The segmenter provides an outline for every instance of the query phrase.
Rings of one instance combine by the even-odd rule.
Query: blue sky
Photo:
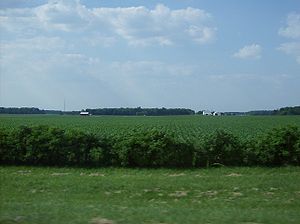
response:
[[[284,106],[300,105],[300,1],[296,0],[229,0],[225,1],[215,0],[124,1],[76,0],[50,1],[38,0],[0,0],[0,106],[32,106],[50,109],[63,109],[64,98],[68,110],[78,110],[86,108],[113,107],[183,107],[199,110],[205,109],[223,111],[243,111],[263,109],[274,109]]]

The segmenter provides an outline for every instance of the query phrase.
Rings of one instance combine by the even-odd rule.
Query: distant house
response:
[[[209,116],[213,115],[213,112],[206,110],[204,110],[202,114],[202,115]]]
[[[202,113],[202,115],[209,116],[220,116],[223,114],[220,112],[206,110],[205,109]]]
[[[81,111],[80,114],[82,116],[87,116],[91,115],[89,112],[85,111]]]
[[[213,112],[213,116],[221,116],[222,115],[221,112]]]

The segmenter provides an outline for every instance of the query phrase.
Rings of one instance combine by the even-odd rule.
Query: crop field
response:
[[[158,117],[138,116],[93,116],[89,117],[71,116],[31,115],[2,115],[0,118],[0,128],[15,128],[21,125],[48,125],[63,128],[67,128],[78,129],[82,131],[91,132],[101,136],[110,136],[125,135],[131,131],[135,131],[151,129],[156,129],[175,134],[180,139],[185,141],[188,140],[194,143],[206,134],[218,129],[223,129],[243,138],[252,137],[263,132],[265,132],[275,127],[280,127],[288,125],[292,125],[300,127],[300,116],[222,116],[218,117],[198,116],[162,116]]]
[[[74,116],[18,115],[20,116],[0,116],[0,161],[6,164],[25,165],[85,165],[108,166],[139,167],[201,167],[219,164],[230,166],[242,165],[246,166],[257,165],[277,166],[284,165],[300,165],[299,147],[300,143],[300,116],[163,116],[159,117],[141,116],[122,117],[118,116],[90,116],[86,117]]]
[[[31,165],[47,164],[49,154],[44,154],[43,147],[54,147],[59,156],[60,146],[53,141],[47,146],[47,138],[56,138],[49,126],[77,131],[61,136],[69,141],[76,138],[76,133],[91,133],[100,138],[107,137],[111,139],[145,131],[160,130],[172,134],[183,142],[190,142],[196,145],[209,134],[219,129],[232,133],[240,139],[251,139],[273,129],[290,125],[300,128],[300,116],[273,116],[215,117],[193,116],[136,117],[96,116],[87,117],[71,116],[47,116],[5,115],[0,117],[0,129],[4,130],[3,146],[18,152],[9,141],[5,142],[6,131],[17,130],[21,125],[38,127],[31,129],[32,134],[25,147],[18,143],[22,150],[27,150],[22,159],[26,158],[29,166],[15,166],[13,162],[10,166],[0,166],[0,224],[74,224],[78,223],[105,224],[134,224],[138,223],[155,224],[241,223],[246,224],[300,223],[300,166],[287,166],[287,164],[296,164],[297,153],[287,159],[283,157],[279,167],[243,167],[199,168],[195,165],[188,169],[144,168],[121,168],[122,162],[115,167],[83,168],[84,162],[77,162],[76,157],[57,157],[67,159],[67,163],[62,160],[62,165],[76,164],[72,167],[52,167]],[[136,142],[128,143],[126,137],[118,144],[111,144],[117,152],[122,152],[124,145],[130,153],[136,152],[147,159],[147,143],[156,148],[158,142],[170,141],[159,135],[157,141],[152,142],[140,135],[133,135],[133,139],[138,136],[137,140],[142,142],[136,146]],[[293,129],[283,129],[276,133],[284,133],[271,142],[278,152],[286,147],[276,140],[282,140],[286,133],[299,139],[299,131],[295,134]],[[80,148],[73,149],[63,144],[66,156],[80,152]],[[229,156],[223,159],[231,159],[235,154],[238,146],[231,145]],[[295,138],[295,143],[290,149],[290,153],[298,152],[299,141]],[[151,166],[151,160],[142,160],[141,167]],[[96,154],[91,154],[90,163],[99,162]],[[44,163],[35,163],[36,158],[46,158]],[[224,149],[222,144],[214,146],[216,151]],[[164,155],[163,150],[155,149],[158,155]],[[47,125],[45,129],[39,129],[38,125]],[[3,150],[1,155],[5,156],[8,151]],[[260,146],[268,145],[269,139]],[[42,135],[38,143],[34,140]],[[177,153],[184,153],[185,147]],[[205,147],[203,153],[210,153]],[[268,151],[267,155],[272,155],[273,151]],[[139,151],[142,145],[144,151]],[[197,150],[196,146],[191,150]],[[143,141],[147,142],[145,147]]]

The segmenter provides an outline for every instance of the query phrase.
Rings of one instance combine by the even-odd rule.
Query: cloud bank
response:
[[[286,38],[290,40],[289,42],[282,43],[277,49],[281,51],[288,55],[291,55],[295,57],[298,64],[300,64],[300,14],[294,13],[290,13],[287,17],[286,21],[286,25],[285,27],[281,27],[278,32],[279,35]]]
[[[11,9],[0,10],[1,29],[24,36],[34,36],[41,32],[48,32],[48,36],[55,32],[68,33],[78,34],[84,32],[94,43],[98,38],[104,39],[106,44],[111,44],[118,40],[126,41],[130,45],[140,46],[157,45],[166,46],[175,44],[188,40],[198,44],[205,44],[213,41],[216,33],[216,28],[211,25],[212,17],[209,13],[203,10],[189,7],[184,9],[179,9],[173,10],[162,4],[158,4],[154,9],[150,9],[143,6],[138,7],[116,8],[88,8],[77,0],[55,1],[51,0],[46,4],[33,8]]]
[[[279,34],[280,35],[284,37],[291,38],[295,39],[300,38],[300,14],[294,13],[290,13],[287,17],[286,21],[286,25],[285,27],[281,27],[278,32]]]

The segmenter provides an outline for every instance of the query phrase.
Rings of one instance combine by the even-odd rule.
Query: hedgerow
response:
[[[236,166],[243,165],[244,152],[242,143],[238,138],[231,133],[223,130],[217,130],[210,134],[203,139],[201,144],[200,149],[196,150],[196,158],[195,158],[197,166],[209,166],[217,164],[223,165]]]
[[[260,136],[257,141],[255,149],[256,149],[257,158],[257,162],[260,164],[265,165],[278,166],[291,164],[292,165],[300,165],[300,131],[297,127],[289,126],[288,127],[276,128],[273,129],[269,132],[264,135]]]
[[[120,165],[124,166],[137,167],[191,167],[193,164],[193,145],[183,142],[178,141],[171,135],[155,129],[148,131],[134,131],[128,136],[122,139],[114,145],[114,150],[116,153]]]
[[[112,166],[135,167],[204,167],[215,166],[216,164],[228,166],[245,166],[258,165],[267,166],[300,165],[300,131],[298,127],[290,126],[272,129],[268,132],[246,140],[241,139],[227,131],[221,130],[217,130],[212,133],[200,138],[197,144],[196,144],[176,138],[172,133],[167,133],[157,129],[145,130],[134,130],[128,134],[119,136],[103,137],[94,134],[72,129],[68,130],[49,126],[21,126],[12,130],[0,129],[0,160],[1,164],[60,166]]]

